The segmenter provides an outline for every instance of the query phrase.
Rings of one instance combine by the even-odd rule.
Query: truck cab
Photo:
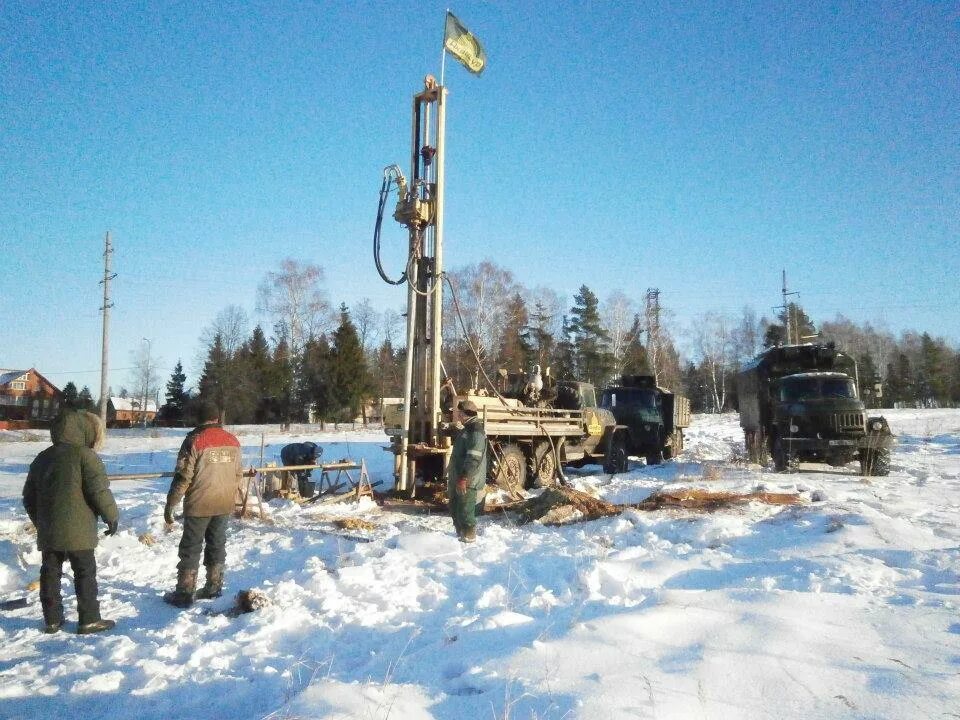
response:
[[[682,449],[682,428],[689,424],[689,400],[657,386],[653,377],[645,375],[622,376],[620,384],[606,387],[601,395],[600,406],[612,411],[617,423],[628,428],[628,453],[645,457],[648,465],[658,464],[664,459],[670,459]]]
[[[884,475],[888,473],[892,437],[884,417],[868,417],[864,403],[859,399],[855,380],[857,369],[852,359],[831,345],[806,345],[781,346],[767,350],[745,366],[738,376],[740,423],[744,430],[748,456],[752,462],[762,462],[765,452],[770,452],[778,471],[790,469],[800,462],[822,462],[838,468],[858,459],[864,475]]]

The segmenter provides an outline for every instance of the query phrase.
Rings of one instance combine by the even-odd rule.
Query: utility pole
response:
[[[146,345],[147,350],[145,361],[146,365],[143,369],[143,383],[142,394],[141,417],[141,426],[146,427],[146,422],[149,396],[150,394],[150,380],[152,372],[151,361],[152,363],[152,341],[144,336],[142,340]]]
[[[117,276],[111,272],[111,257],[113,252],[109,230],[105,237],[104,264],[104,276],[101,282],[104,288],[103,303],[101,310],[103,314],[102,335],[101,382],[99,404],[99,415],[102,421],[106,423],[107,408],[108,376],[109,320],[109,310],[113,305],[109,294],[110,280]]]
[[[659,288],[648,288],[646,294],[647,347],[647,355],[656,384],[659,384],[659,354],[660,332],[660,317]]]

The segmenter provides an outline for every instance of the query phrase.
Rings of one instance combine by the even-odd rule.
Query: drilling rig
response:
[[[442,440],[440,432],[440,409],[443,279],[444,146],[446,89],[428,75],[422,91],[413,96],[411,169],[409,182],[397,164],[385,168],[375,233],[374,254],[378,270],[385,281],[395,285],[407,284],[406,354],[401,434],[394,441],[396,491],[412,493],[418,475],[427,481],[442,478],[449,443]],[[409,237],[406,267],[397,281],[386,276],[379,259],[379,239],[383,213],[391,189],[395,184],[398,197],[393,217],[407,228]]]
[[[407,285],[406,348],[402,418],[393,435],[395,492],[412,496],[418,484],[443,480],[455,430],[450,413],[458,399],[472,399],[479,407],[490,449],[490,480],[517,497],[528,484],[542,486],[554,483],[562,473],[561,467],[600,462],[607,472],[623,472],[627,467],[628,428],[618,424],[610,410],[597,406],[595,389],[589,383],[549,381],[555,401],[531,404],[528,394],[502,392],[488,379],[491,389],[457,394],[451,384],[443,381],[442,349],[444,189],[444,148],[446,89],[428,75],[423,89],[413,97],[409,180],[396,164],[385,167],[374,237],[374,258],[381,277],[392,285]],[[405,270],[396,280],[386,275],[380,260],[380,232],[387,201],[394,186],[398,197],[392,216],[409,232]]]

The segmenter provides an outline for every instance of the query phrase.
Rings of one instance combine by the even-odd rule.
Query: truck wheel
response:
[[[510,444],[502,447],[502,451],[493,464],[492,473],[494,482],[512,495],[522,498],[526,480],[526,460],[520,447],[515,444]]]
[[[622,435],[613,439],[603,466],[604,472],[611,474],[626,472],[628,463],[625,441]]]
[[[890,462],[891,454],[889,448],[880,448],[870,451],[864,451],[860,460],[861,470],[861,474],[865,476],[888,476],[890,469]]]
[[[775,470],[778,472],[794,472],[798,470],[799,466],[798,460],[792,455],[786,445],[778,436],[774,441],[772,454],[773,456]]]
[[[541,440],[535,443],[528,459],[528,475],[533,486],[539,488],[555,485],[557,467],[556,460],[550,440],[545,441]]]
[[[664,455],[662,449],[659,448],[645,455],[647,466],[657,465],[663,462]]]

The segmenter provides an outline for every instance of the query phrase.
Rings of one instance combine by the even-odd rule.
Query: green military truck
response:
[[[671,459],[681,452],[683,447],[683,429],[690,425],[690,404],[688,398],[657,386],[653,376],[645,375],[623,375],[619,384],[606,387],[602,392],[600,406],[609,410],[614,416],[617,423],[626,427],[627,449],[629,454],[644,457],[648,465],[660,464],[664,459]]]
[[[838,468],[859,459],[862,475],[888,475],[893,438],[886,420],[883,416],[869,417],[857,393],[856,363],[830,343],[786,345],[768,349],[749,362],[738,374],[737,387],[741,427],[744,431],[747,454],[750,461],[763,464],[768,453],[772,456],[776,471],[795,469],[798,462],[822,462]]]
[[[536,403],[529,397],[492,396],[470,392],[458,396],[458,400],[471,399],[477,406],[491,450],[490,480],[515,494],[526,487],[544,487],[556,483],[562,466],[578,468],[588,464],[599,464],[608,474],[627,471],[627,428],[618,424],[610,410],[597,406],[595,387],[590,383],[570,381],[553,382],[548,379],[549,396],[545,391],[545,399]]]

